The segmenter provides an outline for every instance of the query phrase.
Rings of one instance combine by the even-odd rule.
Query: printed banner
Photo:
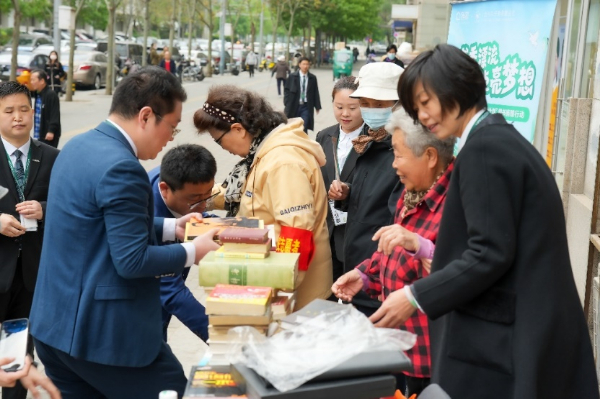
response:
[[[533,143],[548,46],[556,4],[556,0],[495,0],[452,4],[452,9],[448,43],[457,46],[477,61],[483,69],[487,85],[486,95],[490,112],[503,114],[507,121],[511,122],[524,137]]]

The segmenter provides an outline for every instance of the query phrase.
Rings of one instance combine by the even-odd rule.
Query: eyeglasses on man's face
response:
[[[172,132],[171,134],[173,140],[181,131],[181,130],[177,128],[171,127],[172,128]],[[163,116],[153,110],[152,110],[158,120],[161,121],[163,120]]]
[[[192,210],[203,205],[207,207],[211,206],[213,199],[220,193],[215,193],[208,197],[209,198],[204,199],[192,204],[187,204],[189,208],[189,210]]]

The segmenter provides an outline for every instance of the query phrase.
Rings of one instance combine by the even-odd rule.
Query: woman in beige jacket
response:
[[[228,210],[228,216],[256,217],[264,220],[265,225],[274,224],[276,237],[294,235],[302,238],[299,250],[301,254],[300,269],[308,269],[299,273],[296,298],[296,310],[317,298],[327,299],[331,295],[332,275],[331,254],[326,223],[327,209],[327,195],[320,168],[325,164],[325,155],[320,145],[307,137],[303,130],[303,121],[298,118],[288,120],[282,113],[274,111],[270,104],[258,94],[230,85],[214,86],[209,92],[206,103],[194,114],[194,124],[200,133],[208,132],[214,140],[226,150],[243,158],[236,166],[219,189],[221,193],[214,201],[215,207]]]

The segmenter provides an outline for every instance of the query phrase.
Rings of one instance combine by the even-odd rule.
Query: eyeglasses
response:
[[[174,139],[181,131],[180,129],[176,128],[172,128],[172,138]],[[163,117],[158,113],[156,111],[152,110],[155,115],[159,121],[162,121]]]
[[[217,144],[221,146],[221,142],[223,138],[228,132],[228,131],[224,132],[219,138],[213,140],[217,143]]]
[[[203,204],[206,204],[207,207],[211,205],[214,198],[218,196],[219,194],[220,193],[216,193],[207,198],[192,204],[187,204],[190,210],[191,210]]]

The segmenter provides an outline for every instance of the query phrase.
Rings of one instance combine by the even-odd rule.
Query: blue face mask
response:
[[[392,113],[392,107],[384,108],[370,108],[360,107],[362,117],[364,121],[372,130],[376,130],[382,127],[386,124],[390,117]]]

